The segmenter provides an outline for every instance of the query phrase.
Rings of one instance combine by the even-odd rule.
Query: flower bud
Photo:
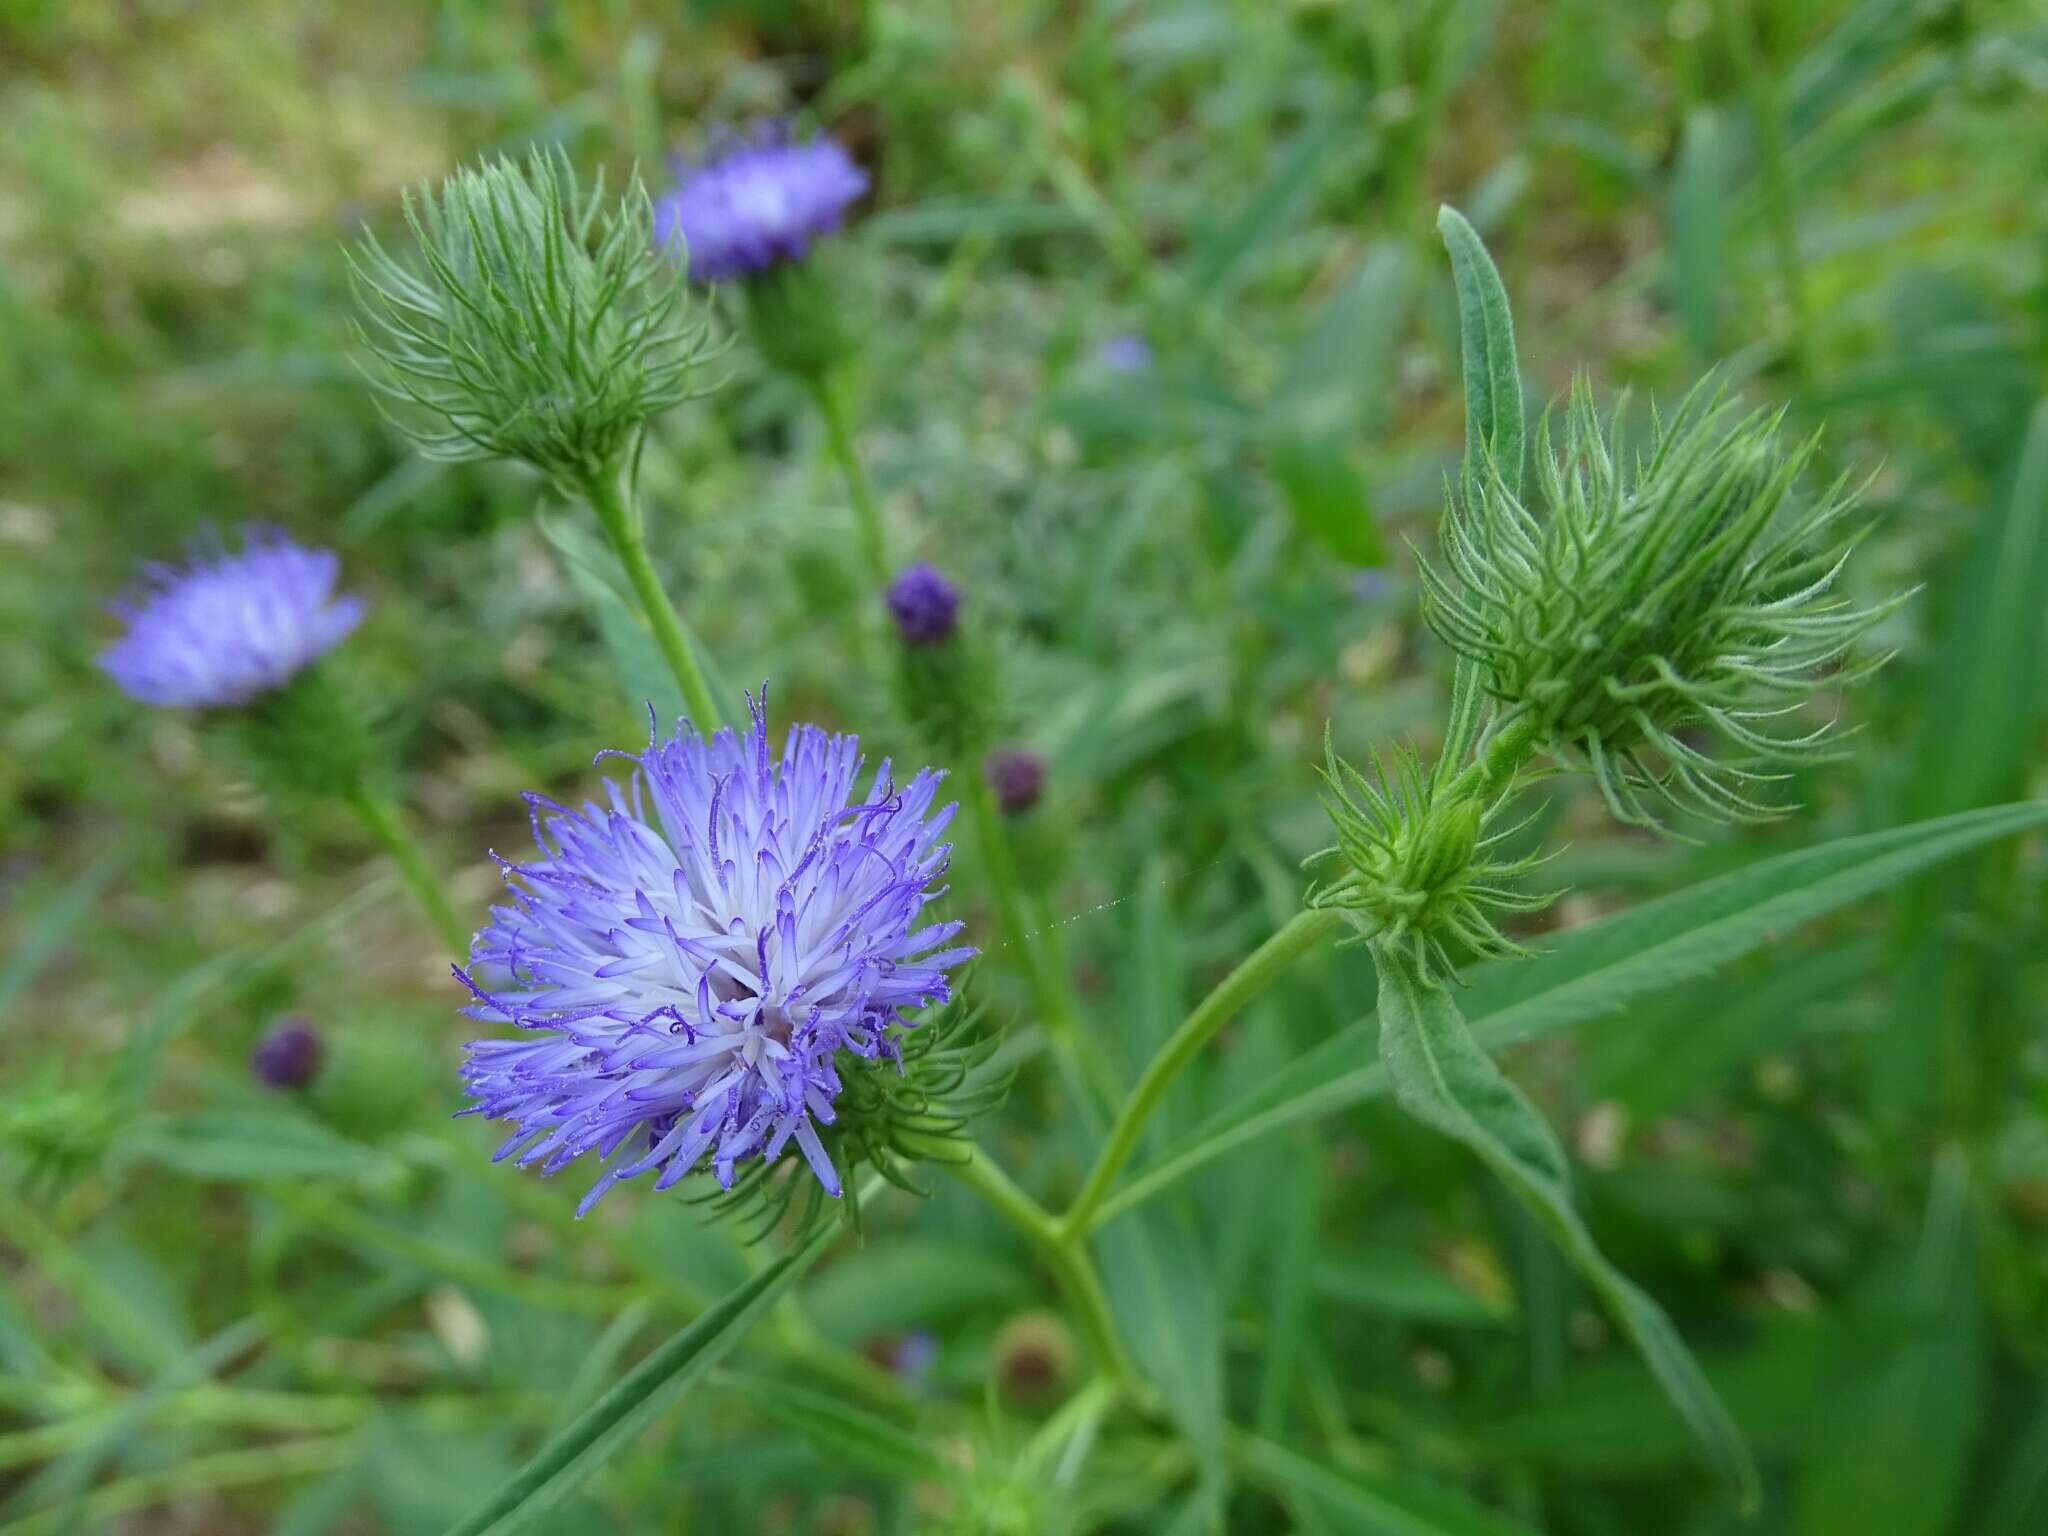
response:
[[[649,419],[687,398],[689,372],[705,355],[706,327],[686,314],[683,279],[654,246],[650,201],[636,181],[617,204],[605,208],[601,181],[584,197],[564,155],[536,149],[523,166],[506,158],[459,170],[435,192],[406,197],[406,219],[418,243],[423,271],[389,257],[372,236],[354,256],[354,272],[375,387],[398,405],[397,422],[429,457],[457,460],[502,457],[526,462],[566,485],[617,472],[632,441]]]
[[[1513,883],[1539,860],[1495,860],[1487,852],[1517,828],[1488,834],[1489,807],[1478,798],[1441,793],[1410,748],[1396,751],[1392,778],[1376,756],[1371,780],[1334,755],[1326,743],[1326,804],[1338,841],[1306,862],[1336,866],[1336,877],[1310,890],[1308,906],[1341,910],[1362,939],[1387,938],[1412,943],[1424,973],[1454,973],[1451,944],[1480,956],[1527,953],[1496,927],[1495,915],[1540,911],[1554,896],[1520,891]]]
[[[916,647],[934,646],[951,639],[957,628],[961,593],[944,575],[928,563],[918,562],[904,569],[890,582],[885,595],[886,605],[904,643]]]
[[[1046,778],[1046,764],[1043,757],[1029,749],[1009,748],[992,751],[984,758],[983,773],[999,808],[1004,814],[1014,816],[1026,813],[1037,805],[1042,795]]]
[[[310,1021],[295,1015],[281,1019],[259,1039],[250,1054],[250,1070],[258,1081],[274,1089],[295,1089],[304,1087],[316,1076],[325,1055],[324,1041]]]
[[[1549,512],[1539,519],[1496,471],[1474,473],[1443,519],[1444,568],[1423,567],[1425,616],[1444,642],[1479,668],[1487,692],[1538,748],[1588,766],[1616,816],[1632,824],[1653,825],[1651,799],[1715,820],[1754,820],[1777,812],[1752,798],[1752,786],[1774,776],[1752,766],[1820,757],[1828,726],[1803,735],[1778,735],[1761,723],[1794,709],[1819,687],[1817,676],[1903,599],[1861,608],[1835,590],[1850,544],[1833,533],[1852,501],[1838,482],[1809,505],[1797,505],[1792,491],[1814,445],[1780,448],[1775,415],[1733,420],[1714,394],[1696,389],[1668,421],[1654,419],[1647,453],[1626,464],[1582,379],[1569,397],[1562,446],[1554,450],[1548,415],[1539,432],[1534,466]],[[1710,728],[1742,762],[1716,761],[1680,736],[1694,727]]]
[[[993,1345],[996,1375],[1007,1397],[1027,1402],[1044,1400],[1064,1383],[1072,1367],[1073,1345],[1061,1320],[1047,1313],[1033,1312],[1014,1317],[998,1334]]]

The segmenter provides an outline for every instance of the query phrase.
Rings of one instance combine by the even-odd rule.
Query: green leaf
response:
[[[1813,1536],[1853,1531],[1862,1536],[1938,1536],[1953,1530],[1968,1487],[1988,1401],[1988,1354],[1970,1216],[1970,1176],[1964,1153],[1952,1147],[1936,1161],[1922,1233],[1895,1295],[1882,1299],[1885,1314],[1910,1317],[1912,1324],[1853,1391],[1839,1393],[1825,1406],[1830,1442],[1824,1453],[1810,1458],[1799,1491],[1799,1530]]]
[[[1308,1520],[1319,1513],[1353,1536],[1537,1536],[1531,1527],[1484,1508],[1450,1490],[1378,1474],[1336,1469],[1263,1437],[1233,1431],[1230,1440],[1231,1462],[1245,1477],[1265,1487]]]
[[[837,1260],[806,1289],[805,1312],[812,1325],[827,1338],[853,1346],[889,1329],[916,1327],[934,1329],[976,1308],[1019,1306],[1032,1291],[1029,1272],[990,1247],[961,1240],[904,1236],[870,1238],[862,1248]]]
[[[1889,888],[1918,870],[2005,837],[2048,823],[2048,802],[2022,802],[1857,836],[1764,860],[1561,936],[1532,961],[1490,963],[1475,970],[1464,1009],[1488,1049],[1561,1031],[1663,988],[1699,978],[1814,919]],[[1105,1201],[1100,1220],[1133,1208],[1233,1149],[1277,1130],[1347,1108],[1386,1090],[1385,1073],[1368,1056],[1374,1023],[1369,1017],[1325,1041],[1265,1081],[1242,1089],[1225,1109],[1170,1145],[1153,1164]]]
[[[951,1481],[951,1470],[929,1446],[908,1429],[877,1414],[853,1406],[842,1399],[795,1385],[791,1381],[734,1372],[722,1373],[720,1380],[741,1394],[750,1411],[806,1437],[836,1465],[853,1465],[890,1479]]]
[[[1373,516],[1365,481],[1337,439],[1277,432],[1266,443],[1266,463],[1298,528],[1351,566],[1378,567],[1386,564],[1386,551]]]
[[[1470,474],[1490,457],[1509,490],[1519,492],[1523,465],[1524,415],[1511,312],[1499,273],[1476,232],[1460,212],[1445,204],[1439,211],[1438,229],[1450,253],[1460,321],[1462,363],[1466,400],[1466,474]]]
[[[139,1122],[120,1144],[124,1153],[195,1178],[233,1182],[264,1182],[273,1180],[356,1176],[382,1168],[387,1160],[374,1149],[338,1135],[319,1122],[290,1108],[254,1106],[158,1117]]]
[[[1729,270],[1728,195],[1730,160],[1727,128],[1718,113],[1700,108],[1688,115],[1670,193],[1671,259],[1670,290],[1688,342],[1697,357],[1708,360],[1722,356],[1723,295]]]
[[[81,873],[26,927],[0,970],[0,1025],[4,1025],[9,1012],[77,925],[86,917],[119,868],[117,857],[100,858]]]
[[[482,1507],[450,1531],[449,1536],[506,1536],[529,1527],[575,1489],[717,1363],[823,1252],[837,1231],[837,1224],[828,1222],[799,1250],[768,1265],[714,1305],[638,1365],[570,1425],[552,1437],[532,1459]]]
[[[1759,1478],[1738,1430],[1661,1307],[1606,1259],[1571,1204],[1569,1163],[1549,1126],[1478,1045],[1444,984],[1425,980],[1410,954],[1396,943],[1376,942],[1372,948],[1380,974],[1380,1053],[1400,1105],[1419,1120],[1471,1149],[1539,1223],[1601,1299],[1637,1348],[1700,1443],[1708,1461],[1747,1510],[1759,1501]]]
[[[1514,1309],[1505,1299],[1484,1296],[1459,1283],[1409,1246],[1382,1243],[1349,1249],[1326,1259],[1315,1269],[1315,1288],[1330,1301],[1408,1322],[1459,1327],[1504,1327],[1513,1321]]]
[[[1160,1386],[1166,1403],[1205,1468],[1216,1465],[1223,1425],[1222,1324],[1216,1291],[1207,1258],[1182,1224],[1155,1210],[1114,1225],[1099,1236],[1104,1281],[1116,1320],[1146,1376]]]
[[[1264,410],[1273,432],[1309,438],[1355,441],[1370,433],[1384,417],[1386,400],[1412,295],[1412,263],[1404,247],[1389,240],[1373,244],[1354,272],[1313,315],[1283,364],[1282,374]]]
[[[1183,269],[1188,290],[1194,298],[1221,302],[1244,274],[1249,259],[1257,250],[1283,237],[1310,207],[1323,157],[1332,147],[1346,121],[1340,114],[1329,113],[1301,128],[1290,143],[1275,155],[1271,175],[1232,217],[1195,241]]]

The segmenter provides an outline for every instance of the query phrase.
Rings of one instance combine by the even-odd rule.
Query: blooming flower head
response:
[[[903,640],[911,646],[933,646],[950,638],[957,628],[960,593],[950,580],[930,564],[919,562],[903,569],[890,583],[885,594],[885,602]]]
[[[186,566],[149,564],[141,591],[112,606],[128,627],[124,636],[102,652],[97,663],[131,698],[156,707],[220,707],[244,704],[281,685],[339,643],[361,621],[365,604],[355,596],[336,593],[340,559],[330,551],[302,548],[278,530],[257,526],[245,530],[239,552],[217,541],[195,550]]]
[[[837,228],[846,208],[869,188],[869,178],[837,142],[827,137],[796,141],[780,123],[766,123],[684,174],[677,187],[656,203],[653,238],[663,248],[679,236],[686,247],[691,275],[708,283],[761,272],[780,263],[802,260],[814,239]]]
[[[743,1161],[772,1161],[794,1140],[826,1194],[841,1195],[841,1172],[819,1128],[832,1126],[847,1074],[901,1064],[893,1027],[913,1024],[906,1014],[949,998],[948,970],[973,952],[948,945],[961,924],[920,922],[951,849],[939,839],[954,807],[931,808],[942,775],[927,769],[898,785],[885,761],[858,797],[862,761],[855,738],[798,725],[772,755],[762,703],[743,736],[723,728],[707,741],[686,723],[636,756],[629,782],[606,781],[606,804],[573,809],[530,795],[539,859],[505,867],[512,899],[473,940],[470,971],[456,971],[476,997],[469,1016],[520,1026],[526,1037],[473,1042],[463,1073],[477,1112],[516,1125],[496,1155],[551,1173],[589,1152],[605,1165],[578,1214],[618,1181],[658,1168],[657,1190],[671,1187],[709,1156],[719,1184],[729,1190]]]

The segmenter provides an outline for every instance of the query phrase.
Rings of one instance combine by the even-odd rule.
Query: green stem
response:
[[[398,867],[401,876],[430,921],[445,947],[458,956],[467,954],[469,933],[453,910],[430,861],[399,807],[394,803],[367,790],[359,790],[349,798],[359,815]]]
[[[1220,1029],[1336,927],[1340,919],[1335,911],[1310,909],[1296,914],[1209,993],[1158,1051],[1123,1104],[1096,1161],[1073,1204],[1057,1224],[1063,1240],[1076,1240],[1090,1231],[1096,1214],[1134,1150],[1145,1124],[1176,1077]]]
[[[997,925],[1003,945],[1014,952],[1032,993],[1033,1004],[1072,1083],[1102,1106],[1114,1104],[1122,1092],[1101,1054],[1087,1050],[1066,976],[1048,963],[1040,947],[1032,940],[1004,826],[991,789],[981,773],[968,768],[966,792],[997,917]]]
[[[885,588],[890,578],[884,531],[878,506],[853,441],[846,391],[829,376],[815,376],[810,380],[824,425],[828,447],[843,475],[854,510],[864,561],[876,588]]]
[[[1453,778],[1441,793],[1446,801],[1467,797],[1489,802],[1506,788],[1534,750],[1542,733],[1540,723],[1532,714],[1520,713],[1505,719],[1485,741],[1477,757]]]
[[[691,641],[653,566],[645,544],[643,523],[635,500],[618,475],[602,473],[590,475],[580,486],[622,565],[645,617],[680,689],[694,726],[708,736],[724,722],[700,667]]]
[[[1034,1246],[1057,1275],[1070,1302],[1076,1309],[1101,1369],[1137,1402],[1146,1399],[1146,1392],[1119,1335],[1102,1286],[1084,1242],[1066,1240],[1053,1216],[1026,1194],[978,1148],[971,1147],[963,1160],[954,1145],[934,1145],[932,1149],[947,1171],[978,1195]]]

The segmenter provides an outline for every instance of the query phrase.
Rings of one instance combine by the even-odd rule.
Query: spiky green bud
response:
[[[1410,747],[1395,748],[1392,776],[1377,753],[1370,779],[1336,756],[1326,737],[1325,804],[1338,841],[1306,862],[1336,870],[1308,892],[1308,906],[1342,911],[1361,940],[1382,938],[1411,946],[1425,975],[1453,973],[1453,945],[1478,956],[1528,953],[1497,927],[1498,915],[1539,912],[1555,895],[1521,890],[1516,881],[1541,861],[1530,857],[1502,861],[1490,853],[1519,827],[1488,830],[1496,808],[1475,796],[1444,792]]]
[[[1696,388],[1668,421],[1654,418],[1647,452],[1626,465],[1582,378],[1569,396],[1562,449],[1554,449],[1548,412],[1538,433],[1534,470],[1548,511],[1541,517],[1488,465],[1467,476],[1463,495],[1450,497],[1442,528],[1443,568],[1423,565],[1425,617],[1442,640],[1479,668],[1485,690],[1540,750],[1590,769],[1615,816],[1631,824],[1656,826],[1652,801],[1716,820],[1755,820],[1779,813],[1753,796],[1774,768],[1826,754],[1830,724],[1803,733],[1774,731],[1769,722],[1797,710],[1821,685],[1821,676],[1902,599],[1865,607],[1838,593],[1837,582],[1854,540],[1837,532],[1855,499],[1840,481],[1806,502],[1795,489],[1815,444],[1780,445],[1780,412],[1737,418],[1714,389]],[[1726,755],[1713,757],[1685,738],[1703,727],[1720,737]]]
[[[961,1160],[970,1153],[972,1123],[1000,1103],[1009,1088],[1009,1074],[990,1065],[997,1041],[984,1027],[983,1011],[956,996],[913,1029],[894,1031],[889,1051],[869,1059],[845,1053],[839,1065],[841,1085],[833,1105],[834,1119],[818,1131],[846,1192],[845,1219],[860,1222],[858,1170],[870,1167],[890,1183],[913,1194],[925,1194],[910,1172],[920,1162]],[[799,1230],[807,1231],[835,1205],[825,1199],[820,1183],[793,1166],[756,1159],[741,1165],[730,1187],[700,1196],[718,1213],[748,1222],[748,1241],[764,1236],[795,1209]]]
[[[521,460],[571,486],[616,471],[645,423],[690,395],[689,374],[707,353],[707,325],[687,309],[682,264],[656,248],[648,197],[636,179],[617,203],[606,203],[601,177],[586,197],[560,151],[535,150],[523,164],[504,158],[456,171],[439,189],[407,196],[404,215],[420,249],[418,269],[391,258],[372,237],[352,257],[357,290],[367,320],[359,331],[372,356],[371,381],[396,407],[393,418],[428,456],[453,460],[499,458]]]
[[[252,778],[271,795],[286,801],[352,797],[361,793],[382,767],[384,756],[367,708],[330,662],[316,665],[251,702],[227,722]]]

